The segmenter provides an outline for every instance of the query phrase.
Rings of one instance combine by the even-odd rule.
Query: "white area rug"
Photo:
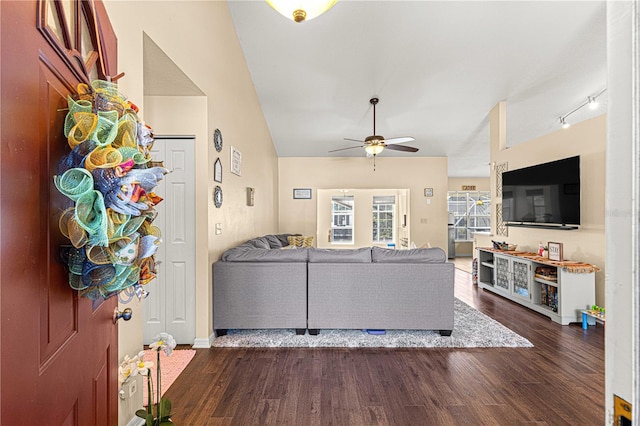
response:
[[[454,306],[454,329],[451,336],[442,336],[436,331],[404,330],[387,330],[384,335],[373,335],[361,330],[321,330],[318,336],[304,335],[299,336],[291,329],[229,330],[227,335],[214,339],[213,347],[336,347],[359,348],[372,347],[399,348],[403,347],[422,348],[438,347],[447,348],[502,347],[534,347],[529,341],[501,324],[456,298]]]

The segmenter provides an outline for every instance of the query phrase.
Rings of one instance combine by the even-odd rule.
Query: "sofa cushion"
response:
[[[286,239],[288,239],[288,244],[290,245],[294,245],[298,247],[312,247],[314,237],[312,236],[290,236]]]
[[[275,248],[279,248],[283,247],[283,244],[281,240],[275,235],[265,235],[263,238],[267,240],[268,243],[270,248],[274,249]]]
[[[405,250],[388,249],[377,247],[372,247],[372,261],[378,263],[444,263],[446,260],[446,253],[440,248],[420,248]]]
[[[372,260],[370,247],[363,247],[365,248],[353,249],[325,249],[309,248],[309,263],[371,263]]]
[[[269,249],[270,247],[268,240],[264,237],[258,237],[260,238],[256,238],[249,240],[245,243],[243,244],[247,244],[255,248],[265,249]]]
[[[233,262],[307,262],[308,258],[307,249],[287,250],[276,250],[260,248],[237,247],[228,250],[224,252],[221,258],[222,261]]]

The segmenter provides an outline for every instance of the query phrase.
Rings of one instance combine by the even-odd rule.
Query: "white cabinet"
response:
[[[585,309],[595,303],[595,272],[572,272],[555,263],[547,262],[534,255],[509,254],[489,249],[478,248],[478,283],[479,287],[493,292],[549,317],[554,321],[564,325],[581,321],[581,310]]]
[[[494,254],[495,276],[495,290],[517,298],[521,298],[527,301],[531,299],[532,262],[517,257]]]

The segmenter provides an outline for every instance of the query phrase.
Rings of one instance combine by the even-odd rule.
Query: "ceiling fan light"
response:
[[[267,3],[274,9],[287,18],[299,23],[310,20],[320,15],[330,9],[338,0],[266,0]]]
[[[379,154],[380,153],[384,150],[384,145],[379,144],[375,144],[373,145],[369,145],[365,146],[365,150],[367,154],[374,155],[374,156]]]

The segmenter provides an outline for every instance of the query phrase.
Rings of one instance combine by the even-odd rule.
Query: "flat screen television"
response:
[[[502,209],[503,221],[512,226],[546,225],[555,227],[559,226],[573,229],[581,223],[580,204],[581,197],[580,182],[580,156],[568,158],[502,173]]]

